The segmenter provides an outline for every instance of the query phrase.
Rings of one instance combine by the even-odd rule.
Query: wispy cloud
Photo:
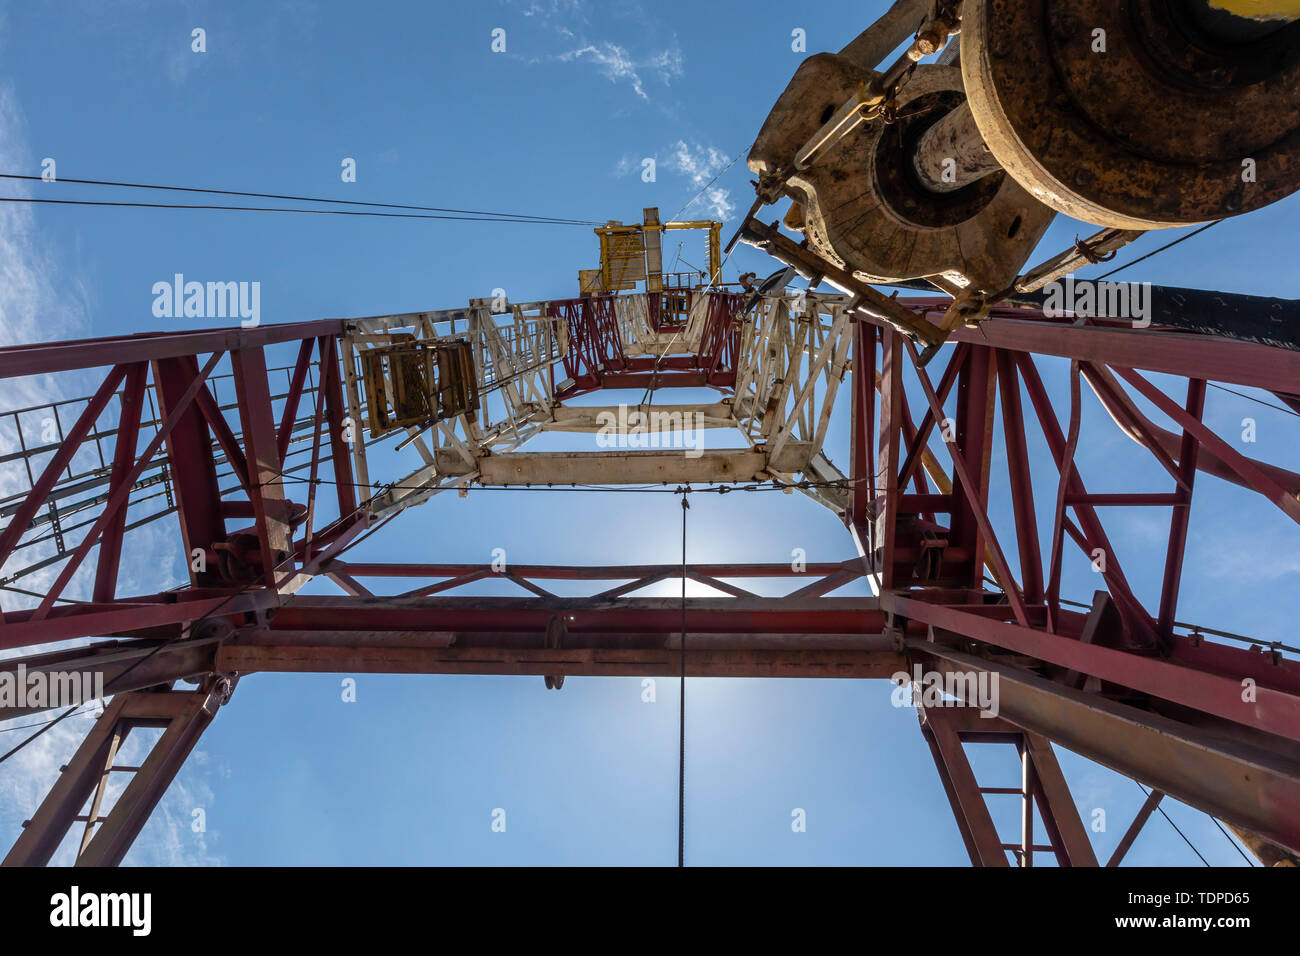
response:
[[[686,176],[694,188],[701,191],[688,205],[684,212],[698,207],[713,219],[725,221],[735,212],[735,205],[730,200],[730,190],[710,183],[732,159],[713,147],[679,140],[672,146],[667,164],[669,168]]]
[[[211,817],[214,805],[214,794],[205,777],[207,753],[197,750],[191,753],[185,767],[172,783],[124,860],[128,865],[177,866],[221,865],[222,861],[209,847],[216,834],[209,830],[194,831],[194,809],[201,809]],[[85,715],[77,714],[53,727],[7,761],[0,776],[0,851],[6,850],[20,834],[23,821],[30,818],[45,795],[58,779],[60,766],[69,762],[91,725],[98,706],[90,706]],[[159,732],[135,731],[117,757],[120,765],[137,765],[144,760],[148,746]],[[74,861],[84,825],[76,823],[50,861],[55,866],[70,866]],[[3,738],[10,747],[34,732],[32,725],[49,715],[36,715],[0,727],[9,731]],[[103,808],[111,808],[129,781],[129,774],[113,774],[106,785]]]
[[[81,306],[60,291],[62,284],[37,233],[32,207],[19,203],[5,203],[0,210],[0,347],[74,336],[87,326]],[[37,170],[40,162],[25,147],[22,114],[11,87],[0,84],[0,167],[10,170]],[[0,411],[28,408],[67,398],[52,375],[36,375],[5,379],[0,394]],[[24,464],[16,459],[0,466],[0,499],[24,491],[29,487]],[[20,446],[14,417],[0,417],[0,455],[15,452]],[[41,411],[20,416],[26,445],[42,437],[44,428]],[[22,587],[40,591],[53,580],[59,569],[50,567],[21,581]],[[34,546],[24,557],[23,564],[53,553],[53,544]],[[27,196],[48,184],[14,184],[12,191]],[[7,593],[2,604],[11,609],[29,603],[27,599]]]
[[[623,46],[607,41],[596,44],[588,44],[577,49],[555,55],[554,59],[560,62],[567,62],[585,59],[595,64],[606,78],[615,83],[628,82],[638,97],[647,102],[651,99],[645,89],[642,73],[646,71],[654,71],[666,86],[674,79],[683,75],[682,54],[676,46],[663,50],[641,59],[636,58]]]
[[[651,97],[647,89],[648,81],[656,79],[666,87],[684,75],[684,58],[675,35],[670,43],[657,47],[635,49],[628,45],[604,39],[589,40],[590,24],[586,6],[578,0],[531,0],[521,14],[537,22],[547,31],[564,39],[568,48],[555,53],[521,57],[528,64],[565,63],[585,63],[593,65],[611,84],[628,84],[640,101],[649,102]]]
[[[624,46],[607,41],[588,43],[574,49],[555,54],[524,58],[527,63],[568,62],[590,62],[612,83],[627,83],[642,101],[649,102],[651,96],[647,93],[645,75],[656,75],[666,87],[675,79],[684,75],[683,56],[675,41],[672,47],[639,57],[633,54]]]
[[[32,208],[17,203],[0,207],[0,347],[85,335],[89,325],[84,305],[84,289],[76,296],[63,291],[78,285],[61,274],[50,252],[40,238]],[[89,706],[49,729],[0,765],[0,854],[10,846],[58,777],[60,765],[67,763],[91,726],[97,706]],[[211,805],[212,796],[204,781],[202,764],[190,765],[172,785],[127,861],[160,864],[205,864],[218,862],[207,849],[208,835],[191,831],[192,808]],[[26,408],[86,393],[81,383],[44,375],[5,379],[0,394],[0,410]],[[26,149],[22,114],[11,87],[0,84],[0,168],[12,170],[39,169],[38,162]],[[161,548],[156,529],[150,529],[145,548],[132,551],[142,559],[123,563],[123,580],[140,584],[146,564],[152,591],[161,586],[152,555]],[[0,749],[6,750],[38,731],[40,722],[55,715],[46,713],[0,723]],[[27,475],[17,461],[14,468],[0,468],[0,498],[27,490]],[[21,579],[17,584],[36,592],[46,591],[61,567],[56,564]],[[69,583],[68,596],[83,596],[94,567],[93,556]],[[12,452],[17,446],[11,418],[0,430],[0,453]],[[76,829],[53,859],[55,863],[71,864],[77,838]],[[0,605],[8,609],[32,605],[36,600],[6,592]],[[0,653],[0,657],[24,656],[52,648],[38,645]],[[39,415],[34,422],[24,417],[24,436],[41,435]],[[53,552],[48,542],[40,555],[24,552],[20,565]],[[127,775],[116,775],[113,786],[121,788]],[[27,188],[27,194],[44,186],[39,183]],[[75,642],[59,644],[65,650]]]
[[[655,158],[658,170],[674,173],[685,178],[693,194],[681,211],[673,210],[679,216],[690,214],[703,214],[713,219],[725,221],[735,212],[737,206],[730,200],[731,191],[715,182],[735,159],[724,154],[712,146],[678,139],[651,157],[641,157],[624,153],[613,166],[612,175],[617,178],[641,172],[645,158]]]
[[[523,17],[537,17],[542,20],[547,20],[559,17],[576,17],[586,21],[585,7],[581,0],[530,0],[527,8],[523,10]]]

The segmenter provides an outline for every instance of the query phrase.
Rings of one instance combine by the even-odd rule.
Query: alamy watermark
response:
[[[1063,279],[1044,285],[1045,296],[1042,311],[1047,317],[1058,318],[1072,314],[1077,317],[1103,317],[1129,320],[1135,328],[1145,328],[1151,324],[1151,284],[1081,280],[1077,280],[1070,274]]]
[[[687,410],[658,410],[646,411],[620,404],[617,411],[603,410],[596,415],[599,430],[596,438],[599,448],[672,448],[683,449],[687,458],[697,458],[702,456],[704,449],[705,416],[702,412]]]
[[[102,699],[104,695],[103,672],[29,671],[25,664],[19,663],[14,671],[0,671],[0,708],[58,708],[75,706]]]
[[[171,281],[162,280],[153,284],[153,316],[160,318],[240,318],[242,328],[253,328],[260,324],[260,281],[201,282],[185,280],[183,274],[177,273]]]
[[[923,670],[920,664],[915,664],[911,675],[904,671],[895,672],[890,679],[896,686],[891,695],[891,702],[896,707],[909,707],[926,708],[975,706],[979,708],[981,717],[988,718],[997,717],[999,712],[999,674],[985,671],[951,671],[944,673]]]
[[[151,931],[151,892],[83,892],[74,884],[67,893],[55,893],[51,898],[50,926],[64,928],[91,927],[114,927],[129,928],[135,937],[148,936]]]

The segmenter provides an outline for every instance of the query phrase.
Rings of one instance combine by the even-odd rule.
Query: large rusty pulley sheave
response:
[[[1206,0],[965,0],[962,6],[961,59],[965,90],[981,134],[1000,165],[1039,199],[1068,216],[1111,228],[1145,229],[1194,224],[1252,211],[1289,195],[1300,181],[1300,22],[1250,20],[1227,13]]]

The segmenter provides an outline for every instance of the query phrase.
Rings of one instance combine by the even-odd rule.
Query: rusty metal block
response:
[[[913,159],[918,141],[934,124],[965,102],[959,68],[921,64],[899,93],[887,116],[866,123],[828,149],[810,168],[791,174],[785,191],[801,208],[786,221],[802,225],[811,250],[864,281],[879,282],[935,277],[947,288],[991,292],[1011,284],[1055,214],[1000,170],[950,193],[932,193],[914,180]],[[790,166],[796,153],[853,90],[870,80],[872,74],[839,55],[821,54],[806,59],[772,110],[749,156],[749,169],[762,176]]]
[[[361,355],[371,435],[381,435],[398,428],[423,427],[478,410],[479,405],[475,367],[469,344],[462,341],[429,344],[415,341],[410,336],[402,336],[405,341],[366,350]]]

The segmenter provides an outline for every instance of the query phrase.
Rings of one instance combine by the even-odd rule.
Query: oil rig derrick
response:
[[[1295,301],[1170,287],[1096,283],[1084,308],[1070,276],[1153,231],[1246,215],[1300,188],[1300,21],[1235,15],[1232,2],[902,0],[838,52],[810,55],[771,110],[748,157],[757,198],[725,246],[719,222],[661,222],[657,209],[599,227],[600,266],[579,272],[576,298],[519,303],[485,297],[449,310],[235,328],[175,331],[0,349],[0,380],[46,375],[74,398],[0,413],[14,439],[0,461],[21,483],[0,502],[0,673],[101,674],[112,699],[8,853],[5,864],[45,864],[78,824],[78,865],[118,864],[196,741],[244,678],[262,672],[529,674],[558,689],[569,676],[689,676],[863,678],[938,673],[957,703],[918,700],[919,723],[973,865],[1118,865],[1164,795],[1221,818],[1265,864],[1294,863],[1300,853],[1300,662],[1293,647],[1180,624],[1177,613],[1193,502],[1208,480],[1300,523],[1300,474],[1250,456],[1206,422],[1207,388],[1256,388],[1300,413],[1300,309]],[[700,484],[776,485],[806,494],[841,518],[861,557],[837,563],[689,565],[684,574],[724,595],[676,600],[636,596],[644,586],[683,574],[678,566],[511,566],[520,597],[468,597],[447,593],[493,574],[487,565],[353,561],[348,550],[414,505],[481,486]],[[1146,785],[1151,794],[1110,859],[1099,859],[1053,749],[1059,745]],[[121,593],[121,557],[133,529],[174,514],[189,578],[169,591]],[[1116,430],[1156,480],[1101,492],[1078,452]],[[977,742],[1015,747],[1022,773],[1002,787],[981,786],[965,748]],[[725,258],[743,241],[781,262],[768,281],[723,282]],[[1146,552],[1111,544],[1130,508],[1158,517],[1166,531]],[[665,235],[684,229],[704,233],[703,267],[665,268]],[[1098,230],[1039,262],[1029,261],[1058,214]],[[616,439],[595,452],[530,451],[541,432],[589,433]],[[1062,596],[1063,566],[1083,559],[1098,572],[1090,603]],[[835,401],[851,409],[849,456],[835,463],[824,450]],[[139,726],[164,730],[139,767],[115,764],[123,739]],[[736,437],[734,446],[686,454],[676,441],[696,426]],[[989,806],[998,794],[1021,800],[1019,832],[1000,833]],[[575,402],[603,389],[642,389],[637,406]],[[744,580],[788,578],[786,597],[758,597]],[[546,588],[551,580],[590,582],[587,597],[561,597]],[[714,402],[671,404],[672,389],[714,389]],[[976,686],[997,680],[998,716],[982,711]],[[1109,414],[1107,422],[1083,421],[1085,388]],[[109,770],[131,776],[116,801],[104,802]],[[872,597],[836,597],[830,592],[864,578]],[[1155,588],[1138,586],[1132,568],[1160,568]],[[32,705],[0,708],[0,719],[46,711]],[[765,222],[762,209],[789,201],[786,211]]]

